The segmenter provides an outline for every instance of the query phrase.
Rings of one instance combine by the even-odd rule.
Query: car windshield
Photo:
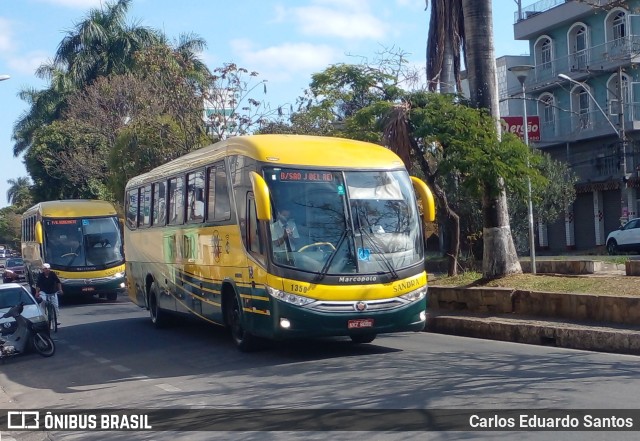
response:
[[[30,305],[34,304],[34,301],[24,288],[17,286],[16,287],[12,287],[0,289],[0,309],[10,308],[22,302],[26,305]]]
[[[395,270],[417,264],[423,256],[422,236],[418,220],[416,204],[407,171],[351,171],[347,172],[323,170],[267,168],[264,174],[272,195],[274,210],[271,227],[272,259],[278,265],[288,266],[319,274],[388,273],[395,274]]]
[[[45,253],[47,261],[59,268],[96,267],[103,267],[122,262],[123,258],[122,245],[118,221],[116,217],[107,217],[103,218],[61,219],[46,219],[45,224]]]
[[[12,259],[7,259],[5,266],[8,267],[24,266],[24,262],[23,259],[22,259],[10,258]]]

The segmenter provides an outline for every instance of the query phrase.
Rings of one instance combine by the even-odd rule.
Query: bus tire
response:
[[[116,301],[118,296],[118,293],[114,291],[115,292],[110,292],[106,294],[106,296],[107,300],[112,301]]]
[[[367,333],[365,334],[358,334],[350,335],[350,337],[353,343],[358,344],[363,344],[370,343],[375,339],[377,335],[374,333]]]
[[[165,328],[168,324],[168,315],[165,311],[160,308],[158,300],[159,295],[158,293],[159,291],[157,287],[155,282],[153,282],[150,288],[149,297],[148,302],[151,321],[156,329],[160,329]]]
[[[227,301],[225,303],[225,310],[226,322],[228,326],[234,343],[239,350],[243,352],[251,352],[257,350],[259,346],[258,338],[243,328],[240,306],[236,295],[233,293],[227,297]]]

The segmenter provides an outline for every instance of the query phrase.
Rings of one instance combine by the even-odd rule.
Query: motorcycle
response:
[[[27,352],[30,347],[43,356],[47,358],[55,354],[55,344],[49,334],[45,322],[36,324],[22,315],[24,307],[24,301],[10,308],[1,318],[13,318],[16,322],[17,326],[13,333],[0,337],[0,361],[4,362],[6,358]]]

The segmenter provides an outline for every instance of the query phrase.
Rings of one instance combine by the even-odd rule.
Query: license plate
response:
[[[370,318],[366,318],[368,319],[361,319],[349,320],[348,323],[348,329],[352,329],[367,328],[373,327],[374,321],[374,319]]]
[[[84,292],[90,292],[95,290],[95,288],[93,287],[83,287],[82,290]]]

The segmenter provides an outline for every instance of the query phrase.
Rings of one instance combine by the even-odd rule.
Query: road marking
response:
[[[100,363],[103,364],[110,363],[111,361],[111,360],[104,358],[100,357],[96,357],[95,360]]]
[[[130,377],[131,380],[150,381],[151,379],[150,377],[146,375],[141,374],[139,375],[138,375]]]
[[[110,367],[115,370],[116,370],[120,372],[126,372],[131,371],[131,369],[121,365],[111,365]]]
[[[80,346],[75,345],[71,344],[73,345],[69,345],[69,348],[73,350],[79,350],[80,348]]]
[[[168,392],[179,392],[182,390],[170,384],[166,384],[162,383],[164,384],[156,384],[155,386],[164,390]]]
[[[88,357],[94,357],[96,354],[90,351],[83,350],[85,351],[80,351],[80,354],[84,355]]]

